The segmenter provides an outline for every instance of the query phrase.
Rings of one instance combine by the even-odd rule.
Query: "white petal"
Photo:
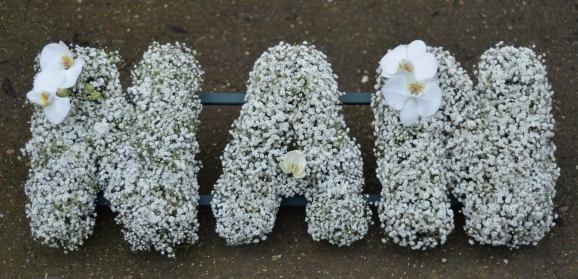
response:
[[[285,165],[285,161],[281,161],[279,164],[279,166],[285,174],[286,173],[291,173],[291,169],[290,171]]]
[[[436,59],[433,54],[429,53],[425,53],[424,55],[417,59],[412,61],[415,75],[418,81],[427,78],[433,78],[437,72],[438,64]]]
[[[31,102],[38,105],[43,105],[43,103],[41,95],[42,91],[39,91],[33,90],[27,93],[27,97],[30,101]]]
[[[427,117],[432,115],[440,108],[441,102],[441,90],[437,83],[438,82],[431,82],[426,85],[424,89],[424,93],[417,99],[417,111],[419,115]]]
[[[391,77],[398,71],[399,67],[399,61],[406,58],[407,50],[407,46],[401,45],[390,51],[380,60],[380,66],[382,70],[381,75],[385,77]]]
[[[40,66],[42,70],[45,70],[53,68],[62,69],[60,62],[61,56],[68,55],[72,56],[72,54],[66,45],[62,42],[58,43],[60,44],[53,43],[46,45],[43,49],[40,56]]]
[[[301,160],[301,158],[304,158],[302,153],[298,150],[294,150],[289,152],[285,155],[285,157],[284,161],[287,162],[295,161],[296,162]]]
[[[52,103],[51,105],[45,107],[44,110],[47,119],[53,124],[58,124],[62,122],[69,112],[71,107],[69,98],[61,98],[57,97]]]
[[[74,64],[68,69],[64,71],[66,75],[66,82],[59,88],[69,88],[75,85],[78,78],[82,70],[83,65],[84,66],[85,62],[82,58],[78,58],[74,60]]]
[[[401,123],[405,126],[411,126],[415,124],[419,118],[419,115],[417,111],[417,104],[416,99],[412,98],[407,101],[407,102],[405,106],[401,111],[400,116]]]
[[[395,110],[401,110],[405,105],[408,99],[412,97],[410,95],[407,91],[407,79],[403,76],[396,75],[387,82],[382,89],[383,94],[386,102],[389,106]]]
[[[66,82],[66,75],[63,70],[59,70],[52,68],[52,69],[41,71],[36,77],[34,81],[34,91],[46,91],[54,93]]]
[[[304,170],[307,166],[307,162],[304,156],[303,155],[299,158],[298,162],[301,170]]]
[[[426,53],[426,45],[423,41],[419,40],[416,40],[412,42],[407,46],[407,59],[409,59],[412,63]]]

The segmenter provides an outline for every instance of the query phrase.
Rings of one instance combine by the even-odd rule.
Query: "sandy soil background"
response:
[[[577,91],[578,3],[574,1],[451,0],[421,1],[390,0],[384,1],[239,1],[121,1],[87,0],[51,1],[29,0],[16,1],[0,0],[0,130],[0,278],[224,278],[233,277],[262,278],[331,278],[348,277],[371,278],[578,278],[577,225],[576,159],[577,137],[576,122]],[[463,216],[456,214],[456,229],[442,247],[426,251],[414,251],[394,245],[381,243],[382,234],[377,217],[366,238],[349,247],[337,248],[325,242],[317,243],[306,233],[305,208],[281,208],[274,230],[267,241],[256,245],[229,247],[214,231],[215,221],[209,208],[200,208],[200,242],[179,250],[176,259],[169,259],[155,252],[131,252],[109,208],[98,208],[97,224],[93,235],[78,252],[66,254],[59,250],[43,247],[32,238],[24,207],[27,200],[22,187],[27,175],[26,157],[19,161],[20,151],[30,136],[28,120],[31,114],[31,105],[25,105],[25,94],[32,88],[34,59],[45,44],[58,41],[119,50],[124,61],[120,66],[123,86],[130,86],[130,71],[151,42],[183,42],[198,51],[198,59],[205,72],[203,90],[207,92],[244,92],[246,80],[255,60],[268,48],[282,41],[293,43],[308,41],[324,52],[338,77],[339,89],[346,92],[372,92],[379,60],[390,48],[422,38],[429,45],[442,47],[452,52],[473,77],[473,68],[484,51],[501,41],[508,45],[535,46],[536,51],[545,53],[549,79],[555,92],[552,112],[557,122],[555,141],[558,148],[556,154],[561,173],[557,186],[556,209],[563,221],[536,246],[512,250],[502,247],[471,245],[462,229]],[[241,108],[237,106],[205,106],[201,115],[200,158],[204,165],[199,174],[202,194],[209,194],[221,171],[219,157],[230,137],[227,131]],[[363,192],[377,194],[381,187],[374,174],[372,115],[370,106],[346,106],[344,114],[352,135],[359,140],[364,156],[366,184]],[[365,84],[361,80],[365,75],[370,79]]]

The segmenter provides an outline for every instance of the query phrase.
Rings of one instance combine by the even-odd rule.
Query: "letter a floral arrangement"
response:
[[[538,243],[554,224],[553,201],[559,171],[554,158],[554,122],[551,112],[552,93],[542,58],[531,49],[497,45],[484,53],[476,70],[477,86],[449,52],[418,40],[389,50],[378,64],[376,90],[371,103],[375,118],[377,175],[383,186],[380,201],[376,203],[384,239],[412,249],[428,249],[445,243],[454,226],[449,196],[454,195],[463,205],[461,212],[466,220],[464,228],[472,244],[506,245],[511,248]],[[100,191],[108,201],[132,250],[156,250],[173,258],[178,246],[187,246],[197,242],[198,172],[201,164],[194,157],[199,151],[196,135],[199,126],[200,100],[194,93],[201,90],[202,72],[192,50],[181,44],[152,44],[132,74],[134,85],[125,92],[121,88],[116,64],[121,60],[117,53],[98,49],[68,46],[61,42],[46,45],[37,59],[37,74],[27,98],[36,108],[31,119],[32,137],[22,151],[30,158],[31,170],[24,189],[29,199],[26,209],[34,238],[45,245],[76,251],[92,233],[95,222],[95,202]],[[282,43],[261,54],[248,78],[246,104],[232,126],[232,139],[221,156],[223,173],[214,186],[211,205],[216,221],[216,231],[230,246],[264,241],[272,230],[282,197],[304,195],[307,200],[306,215],[308,231],[314,240],[345,246],[363,238],[372,222],[369,206],[362,192],[364,183],[360,146],[350,136],[342,116],[336,79],[325,55],[309,44],[293,45]]]

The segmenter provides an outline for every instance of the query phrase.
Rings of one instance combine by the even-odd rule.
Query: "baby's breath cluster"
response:
[[[83,59],[86,63],[74,87],[59,93],[67,95],[71,100],[71,110],[60,124],[52,124],[45,119],[41,107],[37,107],[31,118],[31,138],[22,151],[29,156],[31,168],[29,178],[25,185],[25,191],[30,200],[26,207],[27,216],[31,219],[32,235],[42,243],[51,247],[63,247],[65,251],[76,250],[91,233],[96,215],[94,211],[96,196],[100,189],[98,182],[99,164],[102,154],[104,143],[112,139],[108,132],[100,132],[100,123],[108,121],[105,115],[123,113],[118,107],[108,107],[107,103],[121,92],[117,69],[114,64],[119,60],[117,54],[89,48],[76,47],[73,51],[75,57]]]
[[[465,126],[461,127],[459,133],[463,136],[451,143],[453,149],[452,156],[447,162],[454,165],[451,179],[455,181],[454,194],[464,205],[462,210],[466,218],[465,230],[474,240],[483,244],[506,245],[514,249],[522,245],[535,244],[553,227],[553,198],[555,194],[555,186],[559,173],[554,156],[555,146],[552,140],[554,128],[554,120],[550,112],[553,92],[547,79],[543,58],[527,48],[518,48],[498,45],[483,53],[477,69],[478,82],[476,95]]]
[[[248,81],[247,96],[239,118],[233,123],[231,132],[233,139],[227,146],[222,157],[223,173],[214,187],[212,206],[217,222],[217,232],[232,245],[257,242],[264,240],[273,227],[282,196],[305,195],[308,201],[307,212],[308,231],[316,241],[325,240],[338,245],[348,245],[366,235],[371,213],[361,193],[364,182],[362,174],[362,161],[359,146],[349,137],[343,118],[339,113],[340,107],[338,98],[342,93],[337,90],[337,82],[325,55],[306,43],[294,46],[282,42],[263,54],[257,61]],[[286,154],[296,161],[286,163]],[[305,174],[301,168],[306,165]]]
[[[379,203],[378,210],[382,226],[388,237],[401,246],[408,246],[414,249],[426,249],[445,243],[448,235],[454,227],[453,216],[448,197],[449,183],[446,177],[448,169],[444,162],[449,150],[446,146],[455,133],[457,127],[464,124],[463,110],[471,100],[472,83],[466,72],[462,69],[450,53],[440,48],[427,47],[427,51],[433,54],[438,63],[438,69],[435,77],[439,82],[442,94],[441,105],[438,112],[429,117],[421,117],[414,126],[403,126],[399,117],[399,113],[387,105],[381,90],[388,80],[381,73],[381,66],[377,70],[377,83],[375,87],[378,92],[373,96],[372,105],[375,117],[374,123],[376,139],[375,150],[378,165],[377,175],[383,186],[382,199]]]
[[[134,121],[122,140],[114,148],[116,156],[108,156],[108,162],[116,166],[107,173],[108,185],[105,190],[105,196],[110,200],[112,209],[120,214],[115,218],[124,228],[125,238],[135,250],[149,250],[151,247],[174,258],[174,246],[195,243],[198,238],[197,206],[198,202],[198,184],[195,177],[201,165],[194,158],[199,149],[195,134],[199,124],[198,117],[202,107],[200,101],[194,92],[200,91],[203,72],[194,56],[195,52],[178,43],[174,45],[153,43],[145,54],[141,62],[133,73],[134,86],[128,89],[129,100],[134,104]]]

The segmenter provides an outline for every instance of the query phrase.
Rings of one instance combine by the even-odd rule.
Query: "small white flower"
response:
[[[33,90],[28,93],[27,97],[31,102],[43,106],[46,118],[53,124],[58,124],[64,120],[70,110],[71,107],[69,98],[61,98],[56,95],[58,88],[62,88],[62,84],[66,82],[66,76],[63,71],[57,70],[49,70],[47,71],[43,71],[39,73],[34,82]]]
[[[63,70],[66,76],[66,81],[62,84],[60,88],[70,88],[75,84],[85,62],[82,58],[73,59],[73,54],[62,41],[59,44],[53,43],[46,45],[43,49],[40,56],[40,66],[43,71],[53,69]]]
[[[416,40],[408,45],[401,45],[390,51],[381,59],[380,66],[382,70],[381,75],[390,78],[397,73],[400,68],[414,74],[418,80],[434,77],[437,71],[438,66],[437,61],[431,53],[426,52],[426,46],[424,42],[420,40]]]
[[[279,163],[280,168],[282,169],[284,173],[293,173],[294,178],[302,178],[306,176],[306,172],[305,171],[307,164],[306,160],[302,152],[298,150],[294,150],[289,152],[285,154],[284,160]]]
[[[400,119],[404,126],[411,126],[415,124],[419,118],[419,116],[428,117],[434,114],[439,108],[441,104],[441,90],[436,79],[428,78],[419,80],[410,72],[403,70],[394,75],[383,87],[382,90],[386,103],[392,108],[396,110],[401,110]]]

